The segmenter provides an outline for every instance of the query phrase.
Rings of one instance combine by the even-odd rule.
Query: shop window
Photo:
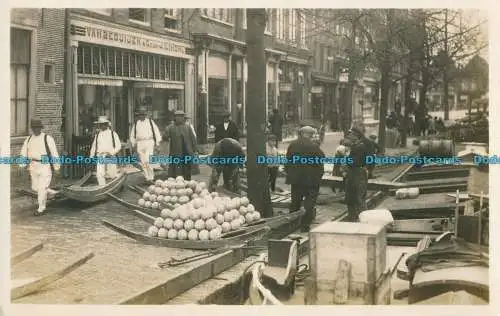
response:
[[[26,30],[11,28],[11,46],[10,85],[10,111],[11,115],[10,124],[10,128],[11,136],[23,136],[28,134],[29,106],[28,102],[29,98],[29,87],[31,52],[31,32]]]
[[[233,9],[202,9],[202,12],[203,16],[223,22],[228,24],[232,24],[233,22]]]
[[[223,114],[227,109],[227,79],[209,78],[209,94],[209,125],[216,125],[222,121]]]
[[[82,45],[78,46],[78,63],[77,67],[78,73],[92,75],[108,76],[128,78],[137,78],[155,80],[177,81],[182,82],[185,80],[185,61],[178,58],[172,58],[151,54],[137,52],[133,52],[120,49],[106,47],[102,47],[95,45]]]
[[[150,18],[150,11],[149,9],[139,8],[130,8],[129,11],[129,20],[133,21],[134,22],[139,22],[145,24],[150,24],[151,19]]]
[[[52,64],[48,64],[44,65],[44,82],[50,84],[54,84],[55,82],[55,66]]]
[[[164,28],[170,31],[178,31],[180,30],[180,26],[179,15],[180,17],[179,11],[182,9],[165,9],[164,22]]]

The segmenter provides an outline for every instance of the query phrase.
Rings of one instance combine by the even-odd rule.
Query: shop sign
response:
[[[78,84],[81,85],[88,85],[109,86],[123,86],[123,82],[122,80],[108,79],[101,78],[83,77],[79,77],[78,80]]]
[[[142,34],[94,24],[78,21],[73,21],[71,27],[71,32],[72,40],[82,41],[102,45],[118,47],[125,49],[137,50],[164,55],[179,57],[191,57],[186,54],[186,49],[189,45]]]
[[[312,87],[311,88],[311,93],[316,94],[322,94],[323,92],[323,86],[314,86]]]

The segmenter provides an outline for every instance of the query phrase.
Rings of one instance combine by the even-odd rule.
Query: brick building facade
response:
[[[127,141],[134,119],[134,110],[139,106],[147,106],[162,126],[167,124],[176,109],[187,111],[202,139],[209,126],[215,124],[223,111],[230,111],[234,119],[243,125],[246,102],[246,9],[185,9],[101,8],[96,9],[14,9],[11,20],[13,29],[27,30],[23,34],[29,34],[29,46],[14,38],[13,49],[28,49],[30,57],[25,60],[13,60],[11,64],[29,68],[27,95],[13,95],[11,105],[14,110],[27,97],[27,109],[13,111],[11,133],[12,151],[18,151],[23,139],[28,133],[29,116],[38,115],[44,121],[47,131],[53,135],[61,152],[85,151],[84,147],[75,147],[75,143],[85,145],[92,133],[93,121],[100,115],[108,115],[123,141]],[[312,54],[306,38],[307,19],[296,9],[268,9],[268,21],[265,36],[266,55],[268,63],[266,81],[267,109],[279,109],[291,123],[314,116],[311,106],[311,72]],[[13,87],[19,79],[12,74]],[[13,56],[22,56],[13,51]]]
[[[63,149],[64,138],[62,129],[63,125],[62,115],[64,100],[64,65],[65,61],[64,50],[65,36],[64,29],[65,13],[64,9],[11,9],[11,55],[10,59],[11,69],[11,108],[10,131],[11,155],[19,154],[22,145],[29,132],[29,121],[31,116],[37,116],[41,118],[45,126],[45,130],[53,136],[59,151]]]

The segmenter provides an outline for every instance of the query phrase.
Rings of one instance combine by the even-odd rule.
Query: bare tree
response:
[[[252,123],[247,125],[247,162],[248,194],[249,200],[264,217],[268,217],[272,216],[272,209],[269,190],[267,170],[263,164],[257,164],[257,157],[265,155],[266,102],[266,63],[264,47],[264,34],[267,18],[265,9],[247,9],[247,40],[248,80],[246,116],[248,121]]]

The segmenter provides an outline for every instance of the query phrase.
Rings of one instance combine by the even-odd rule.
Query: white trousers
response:
[[[38,198],[38,211],[42,212],[46,209],[47,195],[51,181],[52,177],[52,172],[49,164],[43,164],[39,162],[32,161],[29,168],[32,186],[33,191],[37,192]]]
[[[99,185],[105,185],[106,183],[106,177],[111,179],[116,178],[118,173],[117,170],[117,165],[115,164],[97,164],[96,167],[96,177]]]
[[[139,140],[141,141],[137,141],[137,150],[141,164],[146,180],[150,181],[154,180],[154,171],[152,167],[151,167],[149,163],[150,159],[150,156],[154,154],[154,148],[155,144],[154,140]]]

